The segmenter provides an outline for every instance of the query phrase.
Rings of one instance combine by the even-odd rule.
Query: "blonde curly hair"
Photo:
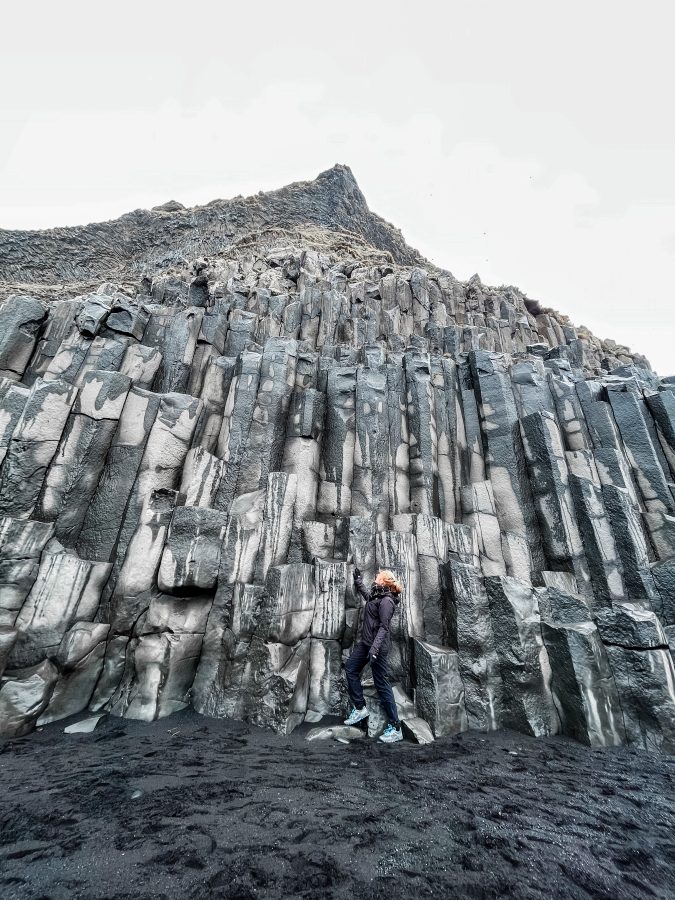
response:
[[[377,578],[381,580],[384,586],[388,588],[392,593],[397,595],[402,593],[402,584],[390,570],[380,570],[377,575]]]

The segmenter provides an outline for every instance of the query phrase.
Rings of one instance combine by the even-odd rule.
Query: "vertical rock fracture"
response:
[[[0,736],[17,735],[88,709],[150,721],[190,705],[204,715],[238,717],[280,732],[346,712],[342,664],[359,631],[359,606],[350,575],[355,564],[370,578],[380,566],[393,569],[405,588],[392,628],[391,668],[397,704],[410,733],[438,737],[463,730],[507,727],[535,736],[563,733],[593,746],[624,744],[675,751],[675,671],[669,642],[675,634],[675,378],[658,379],[645,358],[591,334],[510,287],[489,288],[476,275],[465,284],[420,257],[393,227],[371,213],[348,167],[338,166],[311,182],[191,210],[174,203],[103,224],[44,232],[0,232]]]

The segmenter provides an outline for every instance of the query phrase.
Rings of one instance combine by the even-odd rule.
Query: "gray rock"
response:
[[[125,338],[118,339],[99,336],[92,341],[85,359],[73,382],[77,388],[81,388],[87,376],[94,372],[118,372],[123,362],[128,346],[129,340]]]
[[[622,487],[606,483],[602,488],[603,501],[613,532],[616,549],[620,560],[627,596],[633,599],[655,600],[655,593],[650,581],[645,574],[650,564],[650,552],[638,505],[631,497],[631,491],[626,487]]]
[[[671,753],[675,752],[675,670],[672,657],[667,648],[634,650],[615,645],[607,645],[606,650],[619,694],[627,741],[647,750],[663,750]]]
[[[244,717],[246,696],[252,672],[247,667],[251,641],[256,628],[264,596],[264,587],[236,583],[232,585],[221,584],[208,617],[203,646],[198,668],[192,690],[192,703],[199,712],[213,716]]]
[[[42,553],[49,540],[54,536],[54,524],[12,518],[6,515],[0,519],[0,626],[13,626],[17,616],[37,577]]]
[[[565,625],[588,621],[592,618],[591,611],[588,603],[583,597],[571,592],[564,587],[556,584],[545,589],[537,589],[541,618],[555,624]]]
[[[170,393],[162,396],[148,436],[126,506],[120,529],[118,524],[117,540],[112,573],[106,588],[106,601],[115,593],[120,594],[116,586],[124,562],[129,570],[130,564],[126,559],[129,544],[137,531],[150,497],[163,495],[175,497],[181,481],[182,470],[196,425],[201,406],[197,399],[176,393]],[[139,429],[131,436],[134,441],[144,439]],[[154,546],[161,552],[156,540],[150,537]]]
[[[387,456],[389,439],[386,398],[387,390],[386,371],[360,367],[357,372],[355,395],[356,411],[356,430],[354,450],[351,513],[358,516],[372,517],[378,530],[386,529],[388,523],[389,501]]]
[[[662,449],[668,461],[671,475],[675,479],[675,394],[671,391],[660,391],[653,394],[647,394],[646,399],[647,406],[655,421]]]
[[[108,709],[114,715],[123,715],[127,718],[149,721],[165,716],[186,707],[189,701],[189,692],[194,679],[203,639],[202,635],[161,633],[144,635],[132,638],[127,646],[125,673],[122,682],[111,700]]]
[[[93,496],[87,509],[77,542],[77,548],[80,555],[86,558],[103,561],[110,561],[116,548],[121,523],[131,495],[147,442],[160,405],[160,397],[135,387],[130,390]]]
[[[356,367],[335,367],[328,373],[326,390],[327,404],[326,423],[322,447],[319,488],[317,504],[318,512],[328,515],[342,514],[349,515],[351,511],[355,437],[355,403]]]
[[[89,708],[93,711],[98,711],[104,708],[108,703],[117,689],[123,677],[126,659],[126,652],[129,639],[128,635],[116,635],[106,645],[102,671],[89,703]]]
[[[126,351],[120,366],[120,372],[128,376],[137,387],[149,389],[153,383],[162,361],[162,354],[157,348],[132,344]]]
[[[8,378],[0,378],[0,408],[2,412],[0,419],[0,466],[4,460],[13,434],[30,394],[30,388],[16,383]]]
[[[63,340],[73,327],[74,319],[77,310],[78,300],[62,300],[56,304],[50,304],[48,317],[43,324],[31,361],[24,373],[22,381],[30,387],[38,377],[44,377]]]
[[[191,595],[179,597],[166,594],[154,594],[150,600],[145,617],[143,628],[143,633],[162,632],[167,632],[175,634],[204,634],[206,630],[206,625],[213,601],[211,593],[201,595]]]
[[[614,416],[620,431],[622,440],[628,452],[628,459],[630,463],[647,510],[651,512],[671,513],[675,511],[675,500],[668,488],[664,471],[661,466],[642,411],[643,405],[631,390],[609,390],[608,394]]]
[[[413,716],[402,720],[402,727],[403,733],[411,737],[417,744],[428,744],[434,742],[434,736],[427,722],[423,719],[419,717]]]
[[[17,668],[36,665],[47,656],[54,655],[67,631],[76,621],[91,622],[97,614],[103,587],[110,573],[110,564],[83,560],[76,553],[68,551],[53,537],[44,548],[37,577],[15,621],[15,626],[19,633],[10,657],[10,665]]]
[[[458,651],[459,669],[465,690],[465,705],[469,727],[485,731],[500,728],[503,720],[503,685],[496,648],[489,605],[482,576],[476,567],[468,564],[451,561],[447,566],[443,566],[446,601],[446,624],[448,645]]]
[[[460,675],[458,655],[457,651],[438,646],[416,639],[414,643],[415,687],[415,705],[420,717],[428,722],[435,738],[447,734],[453,734],[466,730],[468,726],[464,700],[464,685]]]
[[[0,737],[12,737],[24,735],[32,731],[38,718],[47,705],[58,676],[56,667],[47,659],[35,666],[15,672],[10,676],[0,679]]]
[[[578,594],[578,586],[575,578],[571,573],[555,571],[543,571],[541,574],[545,586],[557,589],[566,594]]]
[[[442,605],[439,563],[447,560],[450,552],[447,524],[439,518],[422,514],[414,517],[413,526],[417,544],[420,585],[425,633],[430,641],[440,641],[442,637]]]
[[[77,392],[73,386],[63,381],[56,380],[48,382],[38,381],[32,389],[12,436],[2,468],[0,480],[0,507],[5,515],[28,519],[34,511],[47,470],[54,456]]]
[[[549,412],[533,412],[520,420],[520,425],[533,495],[546,557],[553,568],[566,568],[574,574],[578,585],[585,589],[590,577],[578,525],[576,519],[563,447],[554,415]]]
[[[293,648],[283,643],[263,642],[254,637],[248,656],[244,680],[249,682],[254,678],[245,702],[246,716],[253,724],[270,728],[279,733],[289,734],[302,722],[307,708],[309,639],[300,640]]]
[[[622,711],[612,670],[595,624],[590,620],[571,623],[556,623],[542,619],[542,634],[551,665],[553,698],[560,717],[562,732],[592,746],[614,746],[625,742],[625,732]]]
[[[256,567],[255,581],[264,582],[270,567],[282,564],[286,560],[291,540],[295,501],[297,492],[297,476],[280,472],[271,472],[265,479],[266,492],[263,525]]]
[[[205,508],[184,506],[174,510],[167,536],[156,582],[161,590],[173,593],[192,589],[209,590],[215,589],[218,575],[221,546],[226,528],[227,516],[219,511]]]
[[[666,634],[656,615],[650,610],[638,604],[621,603],[598,614],[597,625],[608,655],[619,695],[628,742],[649,750],[663,749],[675,753],[675,670]]]
[[[657,563],[652,567],[651,572],[659,596],[653,605],[664,625],[669,626],[675,625],[675,560],[668,560]]]
[[[203,311],[194,307],[190,307],[173,315],[162,329],[158,347],[162,355],[161,362],[153,383],[154,389],[161,393],[184,392],[187,388],[192,360],[195,352],[203,315]]]
[[[80,229],[0,233],[0,654],[8,729],[14,733],[83,709],[152,720],[189,704],[203,714],[236,717],[281,731],[347,711],[342,656],[358,640],[362,600],[352,589],[352,566],[360,567],[368,583],[380,568],[391,569],[404,586],[391,626],[390,672],[400,715],[423,740],[434,734],[508,726],[535,735],[561,730],[594,745],[626,740],[640,747],[671,749],[672,676],[666,629],[675,628],[671,564],[675,558],[675,411],[671,382],[653,375],[645,358],[581,329],[511,287],[487,288],[476,275],[466,284],[425,262],[392,227],[371,213],[348,168],[339,166],[310,183],[188,210],[175,203]],[[376,689],[364,678],[371,736],[386,724]]]
[[[617,550],[613,531],[606,512],[601,488],[590,479],[581,477],[570,472],[570,486],[579,528],[588,565],[591,583],[593,588],[593,601],[595,608],[610,605],[612,601],[626,599],[626,592],[621,561]]]
[[[107,327],[114,331],[132,336],[138,341],[142,340],[150,316],[147,310],[142,306],[137,306],[118,294],[113,303],[112,310],[106,320]]]
[[[48,308],[44,303],[30,296],[16,295],[9,297],[0,308],[0,377],[18,380],[22,377],[27,367],[39,336],[40,331],[48,313]]]
[[[306,716],[308,721],[317,721],[325,715],[348,715],[348,699],[342,661],[342,647],[338,641],[313,639],[310,643],[309,666],[309,681]]]
[[[471,368],[480,401],[482,435],[487,448],[486,463],[493,489],[496,510],[502,531],[522,538],[525,555],[510,554],[507,564],[507,574],[527,580],[531,572],[544,567],[539,532],[526,469],[525,457],[518,425],[518,413],[510,381],[506,373],[498,368],[504,364],[503,358],[474,350],[470,356]]]
[[[408,423],[410,431],[410,485],[411,511],[439,516],[440,510],[437,467],[436,466],[434,440],[436,429],[435,414],[431,381],[431,364],[428,356],[424,354],[406,353],[405,364],[408,405]]]
[[[509,577],[485,577],[485,584],[503,687],[504,726],[536,736],[547,736],[558,731],[558,721],[551,694],[551,672],[548,658],[541,635],[541,623],[536,593],[530,586]]]
[[[130,387],[130,379],[116,372],[91,372],[85,376],[58,448],[47,473],[37,506],[36,515],[42,521],[56,521],[55,534],[60,540],[72,547],[77,541],[91,501],[95,493]]]
[[[642,650],[663,648],[669,645],[661,623],[653,611],[636,603],[615,603],[611,609],[605,609],[598,611],[595,617],[596,624],[605,645],[615,645],[628,649]]]
[[[224,472],[217,505],[225,509],[235,495],[239,470],[245,449],[258,390],[260,376],[261,354],[254,352],[242,352],[238,357],[234,374],[231,380],[215,454],[227,464]]]
[[[341,640],[344,632],[346,619],[345,612],[345,598],[348,573],[346,564],[338,562],[325,562],[318,560],[314,570],[316,589],[316,597],[311,629],[312,638],[326,640]]]
[[[10,655],[15,642],[18,632],[14,629],[4,625],[0,627],[0,678],[4,672]]]
[[[305,736],[305,740],[310,741],[337,740],[343,739],[349,742],[356,740],[364,740],[367,736],[365,732],[358,728],[347,726],[325,726],[311,729]]]
[[[461,502],[465,523],[472,528],[476,536],[481,560],[482,569],[486,575],[499,575],[506,574],[506,566],[502,546],[502,536],[496,512],[492,487],[490,481],[481,481],[465,486],[461,492]]]
[[[287,424],[286,419],[295,381],[295,369],[297,357],[297,343],[293,340],[271,338],[267,341],[261,358],[257,397],[253,409],[245,448],[242,453],[236,493],[246,493],[262,487],[269,473],[278,469],[282,461]]]
[[[55,658],[60,673],[47,708],[36,721],[38,726],[62,719],[78,713],[87,708],[103,668],[103,662],[106,649],[105,641],[110,625],[102,623],[76,622],[63,637]]]
[[[387,408],[389,441],[388,490],[390,515],[410,512],[409,441],[405,379],[405,371],[393,361],[385,366],[387,381]]]
[[[159,490],[152,492],[142,510],[138,526],[129,543],[110,599],[106,606],[106,614],[109,618],[114,634],[129,633],[141,613],[147,606],[157,580],[165,542],[174,510],[177,495],[175,491]]]
[[[49,361],[42,376],[45,382],[54,381],[59,381],[74,385],[85,363],[92,345],[92,338],[82,335],[75,325],[63,340],[54,355]]]
[[[83,335],[93,338],[97,335],[103,326],[107,318],[111,308],[112,300],[104,295],[96,294],[92,294],[80,299],[80,307],[75,319],[78,328]]]
[[[64,728],[64,733],[70,734],[77,733],[92,733],[95,729],[99,722],[104,716],[103,714],[86,718],[70,725]]]
[[[648,531],[655,557],[659,560],[667,561],[675,555],[675,516],[667,515],[661,512],[650,513],[646,512],[641,515]]]
[[[295,563],[270,568],[265,583],[266,598],[263,605],[258,633],[267,641],[280,643],[293,646],[308,636],[313,622],[315,605],[315,591],[312,567],[302,563]]]
[[[183,470],[180,490],[180,494],[184,501],[184,505],[188,507],[212,507],[217,497],[225,466],[224,462],[200,446],[190,450],[187,454]]]

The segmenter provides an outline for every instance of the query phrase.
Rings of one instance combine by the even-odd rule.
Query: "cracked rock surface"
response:
[[[675,750],[675,672],[670,644],[675,627],[675,380],[656,375],[643,356],[596,337],[511,287],[488,287],[476,275],[464,284],[408,247],[399,232],[370,211],[348,167],[338,166],[310,182],[189,210],[174,202],[102,224],[40,232],[0,232],[0,735],[9,738],[87,710],[148,721],[191,707],[202,715],[241,719],[282,733],[348,711],[341,664],[359,635],[360,605],[350,578],[355,564],[371,579],[378,567],[392,568],[405,586],[393,624],[390,662],[398,705],[417,739],[509,728],[537,738],[563,734],[592,746]],[[367,685],[371,734],[378,731],[377,702]]]

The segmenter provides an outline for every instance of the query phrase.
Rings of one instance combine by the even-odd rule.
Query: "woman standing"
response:
[[[390,645],[389,627],[400,598],[401,586],[391,571],[385,570],[379,571],[369,593],[365,588],[360,570],[354,567],[353,577],[356,589],[366,601],[365,613],[361,637],[354,647],[345,667],[349,694],[354,706],[344,725],[354,725],[368,717],[360,675],[366,664],[370,662],[374,682],[382,705],[389,721],[388,725],[378,740],[387,743],[402,741],[402,733],[392,689],[389,683],[387,656]]]

